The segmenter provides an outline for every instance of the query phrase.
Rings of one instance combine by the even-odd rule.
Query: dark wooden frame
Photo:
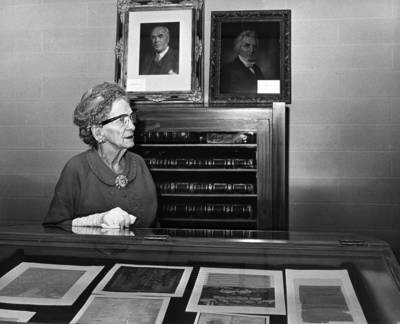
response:
[[[211,39],[209,93],[209,98],[210,104],[243,104],[256,104],[269,105],[275,102],[280,102],[291,103],[291,10],[265,10],[263,11],[219,11],[211,12]],[[272,67],[277,66],[270,61],[279,61],[278,69],[264,80],[273,81],[275,76],[279,77],[279,93],[235,92],[221,92],[221,69],[229,51],[226,47],[230,44],[228,49],[231,49],[233,39],[239,32],[247,29],[253,29],[258,33],[260,46],[259,51],[263,47],[264,58],[259,53],[258,57],[262,57],[264,64],[264,71],[269,71],[268,66]],[[231,60],[234,57],[233,52],[229,54]]]
[[[117,31],[115,53],[116,57],[115,68],[115,81],[123,86],[127,91],[128,97],[136,102],[144,104],[165,103],[203,103],[203,97],[203,16],[203,0],[156,0],[152,1],[146,0],[118,0],[117,10],[118,14],[117,21]],[[186,69],[182,73],[181,79],[167,79],[175,76],[163,75],[158,75],[156,79],[163,79],[164,86],[160,87],[152,87],[154,85],[155,75],[148,76],[131,73],[133,82],[139,84],[137,90],[127,89],[127,84],[129,78],[127,66],[129,62],[133,61],[133,66],[137,63],[132,56],[132,53],[128,53],[128,48],[132,47],[129,43],[129,33],[136,26],[133,21],[129,22],[130,12],[140,16],[141,15],[151,14],[151,18],[146,21],[142,21],[141,24],[145,24],[160,23],[158,19],[157,13],[174,15],[172,11],[182,12],[191,11],[191,22],[184,20],[191,25],[191,29],[179,27],[179,31],[190,38],[191,46],[189,53],[183,50],[179,51],[180,61]],[[168,89],[168,85],[170,81],[175,82],[174,89]],[[181,22],[185,19],[177,16],[173,23]],[[142,88],[148,87],[150,89],[139,89]],[[181,82],[183,87],[179,88]],[[184,79],[185,83],[180,81]],[[135,44],[139,48],[139,44]]]

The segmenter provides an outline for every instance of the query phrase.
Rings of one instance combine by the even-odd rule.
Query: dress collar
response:
[[[115,182],[118,175],[113,172],[102,160],[94,148],[87,151],[87,159],[89,166],[98,179],[104,183],[111,186],[115,186]],[[133,181],[136,176],[136,161],[133,156],[131,152],[127,151],[125,154],[126,163],[125,164],[125,168],[122,174],[127,177],[129,182]]]

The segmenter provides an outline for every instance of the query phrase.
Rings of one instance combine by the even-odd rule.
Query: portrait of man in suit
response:
[[[232,61],[222,66],[221,72],[220,91],[222,93],[257,93],[257,80],[265,79],[263,73],[257,64],[257,52],[259,45],[259,40],[255,31],[251,30],[244,30],[235,38],[233,50],[237,55]]]
[[[170,41],[171,37],[170,30],[167,26],[159,24],[152,28],[150,34],[151,49],[143,52],[140,59],[139,70],[139,75],[170,75],[179,74],[179,51],[171,46]]]
[[[279,24],[268,22],[250,22],[246,24],[234,22],[227,22],[222,24],[221,47],[221,61],[220,66],[219,93],[224,94],[236,94],[240,95],[249,94],[255,94],[259,93],[259,84],[265,84],[266,80],[280,80],[279,45]]]

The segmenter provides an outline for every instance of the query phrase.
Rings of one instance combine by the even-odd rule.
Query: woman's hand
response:
[[[103,217],[101,226],[104,228],[121,228],[128,227],[134,223],[136,219],[136,217],[132,215],[129,214],[125,211],[119,207],[116,207],[107,212],[103,213]]]
[[[106,212],[93,214],[92,215],[76,218],[72,220],[72,227],[86,226],[93,227],[114,228],[121,228],[128,227],[135,222],[136,218],[135,216],[129,214],[125,211],[118,207],[116,207]]]

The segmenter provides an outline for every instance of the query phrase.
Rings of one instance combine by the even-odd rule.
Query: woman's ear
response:
[[[100,144],[104,143],[105,141],[105,137],[102,130],[102,127],[96,126],[92,126],[91,128],[91,132],[96,141]]]

